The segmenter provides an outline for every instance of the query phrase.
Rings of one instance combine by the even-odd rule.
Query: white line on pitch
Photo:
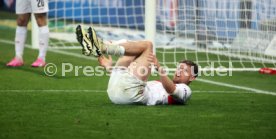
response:
[[[223,86],[231,88],[239,89],[240,90],[244,90],[256,93],[263,94],[273,95],[276,96],[276,92],[274,92],[262,90],[257,89],[253,88],[246,87],[242,86],[234,85],[231,84],[218,82],[204,79],[195,79],[198,81],[207,83],[212,84],[218,85],[219,86]]]
[[[71,56],[72,56],[84,59],[91,60],[95,60],[97,59],[91,56],[86,56],[74,53],[70,52],[62,51],[63,50],[52,49],[47,50],[55,53],[66,55]]]
[[[263,94],[273,95],[276,96],[276,92],[274,92],[262,90],[257,89],[248,87],[241,86],[225,83],[218,82],[204,79],[198,79],[196,80],[202,82],[206,83],[213,84],[220,86],[229,87],[229,88],[233,88],[241,90],[244,90],[256,93]],[[75,57],[88,59],[92,60],[96,60],[95,58],[80,56],[82,55],[78,55],[74,53],[71,53],[59,50],[58,51],[56,50],[51,50],[49,51],[61,54],[73,56]],[[4,40],[0,39],[0,42],[8,44],[14,44],[14,42],[12,41]],[[31,46],[29,45],[25,45],[29,47]]]
[[[60,92],[64,93],[65,91],[65,93],[72,92],[107,92],[104,90],[0,90],[0,92],[16,92],[14,93],[21,92],[42,92],[40,93],[49,92]]]
[[[97,59],[91,56],[87,57],[89,56],[86,56],[70,52],[62,51],[63,50],[51,49],[51,48],[47,50],[49,51],[60,54],[72,56],[85,59],[91,60],[95,60]],[[12,45],[14,45],[14,42],[6,40],[4,40],[0,39],[0,42]],[[33,49],[30,47],[32,46],[28,44],[24,45],[28,48]]]

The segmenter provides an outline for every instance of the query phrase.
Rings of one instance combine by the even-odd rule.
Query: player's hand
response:
[[[108,69],[112,67],[112,58],[109,54],[108,57],[108,59],[106,56],[102,55],[99,57],[98,56],[98,61],[100,65],[101,66],[106,67],[104,68]]]
[[[150,62],[153,66],[154,64],[154,66],[157,70],[160,66],[159,62],[156,56],[152,53],[150,54],[149,55],[147,59],[149,63]]]

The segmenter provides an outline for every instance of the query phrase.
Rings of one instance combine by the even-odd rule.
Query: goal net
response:
[[[50,0],[49,3],[50,11],[49,13],[50,41],[49,45],[53,48],[58,49],[71,49],[80,48],[76,41],[74,32],[77,24],[81,24],[85,26],[94,26],[97,31],[99,36],[107,40],[118,40],[122,39],[135,40],[141,40],[145,39],[150,35],[155,45],[155,50],[158,57],[163,64],[170,67],[175,67],[180,60],[187,59],[195,61],[202,67],[209,66],[218,67],[222,66],[227,67],[231,67],[231,70],[239,70],[244,71],[257,70],[262,67],[276,67],[276,0],[156,0],[154,5],[146,5],[145,0],[76,0],[72,1]],[[153,17],[155,22],[153,28],[157,30],[153,34],[145,34],[150,27],[145,27],[150,22],[145,22],[147,11],[156,11]]]

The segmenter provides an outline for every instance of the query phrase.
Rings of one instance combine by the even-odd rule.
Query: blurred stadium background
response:
[[[57,74],[50,77],[45,74],[43,68],[33,69],[29,65],[37,54],[37,35],[30,33],[38,31],[30,23],[24,58],[25,66],[18,68],[9,68],[4,65],[14,56],[14,36],[16,25],[16,16],[14,12],[15,0],[0,0],[0,126],[0,138],[138,138],[257,138],[275,138],[276,122],[276,103],[275,99],[276,91],[276,75],[260,74],[259,69],[265,67],[276,68],[276,0],[157,0],[147,7],[146,0],[77,0],[73,1],[61,0],[49,0],[49,7],[50,47],[47,56],[47,62],[57,65]],[[194,95],[186,106],[158,106],[154,107],[113,105],[108,99],[106,92],[108,76],[86,76],[79,70],[79,76],[75,76],[76,69],[62,77],[62,63],[70,63],[76,66],[97,66],[96,58],[82,56],[74,35],[75,27],[79,24],[95,27],[101,37],[107,40],[115,40],[124,39],[135,40],[150,39],[154,42],[156,47],[155,51],[162,64],[173,70],[179,60],[186,59],[195,60],[205,71],[191,86]],[[225,72],[227,76],[220,76],[216,73],[222,66],[227,68]],[[150,79],[158,79],[153,75]],[[146,29],[151,29],[157,31],[150,31]]]

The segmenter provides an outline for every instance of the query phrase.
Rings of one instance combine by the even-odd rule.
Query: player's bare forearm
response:
[[[176,88],[174,83],[173,82],[168,76],[165,70],[163,70],[165,69],[161,67],[159,62],[155,55],[154,56],[153,54],[149,56],[148,59],[150,61],[153,63],[160,76],[160,80],[162,84],[166,91],[170,94],[172,94]]]
[[[168,93],[171,94],[175,91],[176,88],[175,85],[171,79],[170,79],[166,73],[166,71],[161,67],[159,67],[158,70],[160,76],[160,80],[163,86]]]

